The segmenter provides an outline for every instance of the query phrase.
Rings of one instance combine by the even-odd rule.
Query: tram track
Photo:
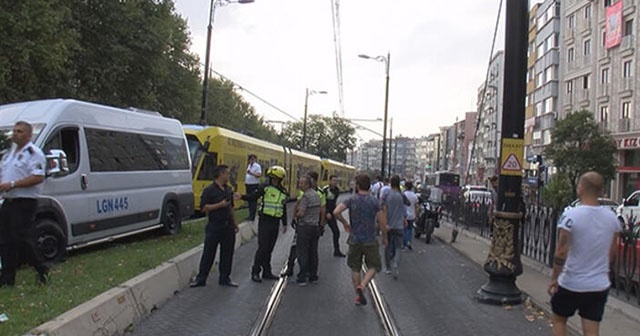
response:
[[[373,304],[380,320],[382,327],[386,336],[399,336],[401,335],[393,318],[388,308],[388,306],[381,293],[374,278],[372,279],[369,284],[371,295],[373,299]],[[363,265],[362,269],[365,274],[367,270],[366,265]]]
[[[272,322],[275,316],[276,312],[288,283],[288,277],[281,277],[273,286],[264,306],[259,315],[248,336],[263,336],[267,335]],[[282,270],[283,272],[286,267],[286,263]]]

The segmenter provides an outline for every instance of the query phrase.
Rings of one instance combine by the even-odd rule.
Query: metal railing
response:
[[[629,302],[640,305],[640,219],[637,220],[627,220],[616,246],[616,254],[611,270],[612,293],[620,299],[625,299]],[[550,268],[553,266],[553,260],[555,252],[557,224],[561,211],[548,207],[531,204],[525,206],[525,211],[519,233],[521,254],[541,263]],[[471,202],[457,199],[445,205],[445,216],[458,227],[468,230],[491,240],[491,205],[490,198]]]

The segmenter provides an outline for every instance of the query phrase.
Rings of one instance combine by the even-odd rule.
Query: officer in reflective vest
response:
[[[282,182],[286,176],[286,170],[280,166],[273,166],[267,170],[268,182],[260,186],[253,193],[242,196],[241,198],[246,201],[261,200],[258,210],[259,215],[258,230],[258,246],[251,271],[251,279],[256,282],[262,282],[262,279],[277,280],[279,278],[272,273],[271,262],[271,257],[278,235],[279,227],[279,222],[282,222],[282,231],[285,232],[287,228],[286,217],[286,202],[288,198],[288,193],[282,185]]]

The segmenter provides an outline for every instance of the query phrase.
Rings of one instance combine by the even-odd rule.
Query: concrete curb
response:
[[[606,306],[605,319],[601,325],[601,332],[604,331],[603,324],[608,322],[607,318],[611,313],[624,315],[624,318],[632,324],[638,324],[640,327],[640,309],[609,295]],[[521,256],[521,259],[525,273],[518,278],[518,282],[527,282],[527,287],[531,287],[531,282],[535,282],[539,280],[528,281],[525,279],[527,272],[537,273],[539,278],[548,281],[541,286],[545,287],[543,291],[546,295],[546,287],[550,278],[552,273],[552,269],[541,263],[526,256]],[[483,265],[487,254],[480,255],[474,255],[470,249],[466,250],[462,244],[451,243],[447,236],[456,226],[444,221],[441,224],[441,228],[445,228],[446,232],[435,233],[435,236],[441,240],[449,244],[457,250],[480,265]],[[539,295],[520,288],[530,299],[532,303],[550,315],[551,309],[548,297]],[[491,244],[490,240],[481,236],[462,227],[458,227],[458,237],[463,236],[487,246],[487,252]],[[579,320],[575,319],[569,319],[568,324],[573,330],[574,334],[581,335],[578,331],[582,329]]]
[[[174,295],[187,286],[192,278],[197,272],[202,251],[204,245],[200,245],[172,259],[117,286],[41,325],[32,330],[28,335],[66,336],[71,335],[121,335],[135,323],[141,320],[163,304]],[[257,221],[241,223],[239,231],[236,235],[236,248],[250,241],[257,234]]]

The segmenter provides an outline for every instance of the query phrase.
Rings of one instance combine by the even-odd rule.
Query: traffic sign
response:
[[[523,156],[523,139],[503,138],[502,141],[501,162],[500,175],[518,176],[522,176],[522,164],[521,164]]]

